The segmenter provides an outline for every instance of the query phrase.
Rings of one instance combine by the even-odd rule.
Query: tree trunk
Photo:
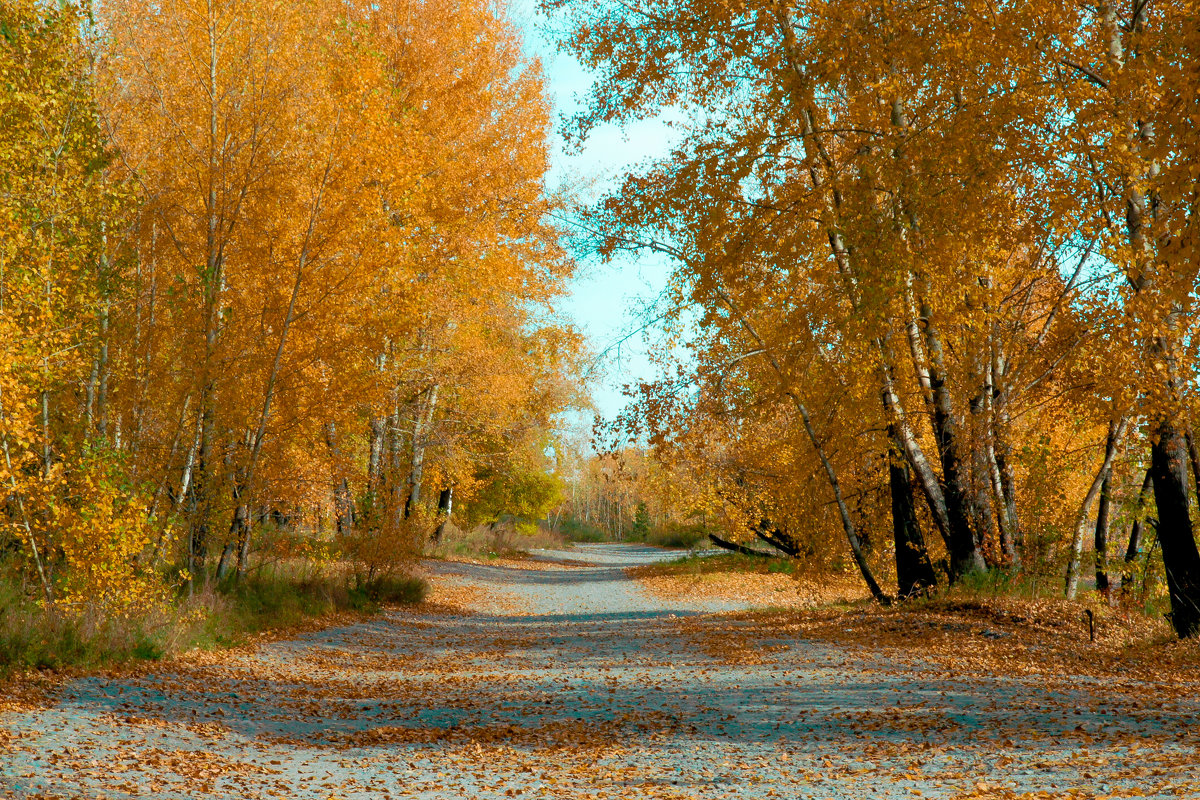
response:
[[[408,484],[409,489],[404,508],[404,517],[408,518],[420,500],[422,486],[426,447],[428,442],[428,435],[438,399],[439,385],[434,383],[426,392],[423,407],[418,414],[413,429],[412,461]]]
[[[385,499],[383,504],[385,513],[382,517],[392,529],[399,529],[405,515],[407,494],[405,483],[400,480],[404,458],[404,441],[401,424],[402,419],[398,388],[394,411],[388,422],[387,429],[387,449],[388,463],[383,483]]]
[[[192,471],[188,501],[188,511],[190,519],[189,538],[189,571],[194,581],[204,573],[207,551],[209,529],[208,516],[209,473],[211,462],[214,428],[213,413],[206,402],[202,401],[202,409],[198,423],[199,427],[199,442],[195,465]]]
[[[1022,559],[1023,535],[1018,514],[1011,448],[1007,434],[1009,429],[1008,400],[1008,390],[999,383],[1005,369],[1002,361],[998,355],[993,360],[993,385],[996,389],[992,404],[992,452],[1000,493],[1003,497],[1002,519],[1008,532],[1006,551],[1014,567],[1019,566]]]
[[[1141,551],[1141,543],[1144,524],[1144,516],[1152,487],[1152,471],[1147,469],[1138,497],[1136,508],[1136,515],[1131,526],[1129,538],[1123,561],[1121,589],[1123,595],[1128,593],[1132,586],[1133,580],[1133,567]]]
[[[985,393],[990,392],[990,387],[986,387],[971,399],[969,406],[973,425],[972,438],[974,445],[971,449],[972,462],[971,483],[973,494],[972,509],[975,515],[976,543],[989,569],[1002,561],[999,530],[992,505],[991,466],[988,456],[989,429]]]
[[[239,582],[244,574],[248,559],[250,547],[251,518],[249,508],[243,498],[246,491],[246,484],[235,477],[233,493],[234,512],[230,527],[230,542],[236,543],[237,551],[235,578]]]
[[[306,230],[298,255],[288,304],[264,390],[262,405],[256,429],[251,437],[249,463],[246,469],[244,484],[237,489],[238,498],[244,492],[254,492],[257,469],[270,416],[278,379],[291,328],[296,316],[299,298],[310,256],[310,251],[316,224],[320,214],[332,167],[332,153],[323,171],[309,213]],[[239,538],[236,578],[240,581],[248,559],[251,529],[248,508],[243,504],[237,504],[232,527],[236,528]]]
[[[834,495],[844,531],[851,549],[852,555],[874,599],[882,605],[889,605],[892,599],[883,592],[873,575],[863,553],[861,541],[844,500],[836,472],[813,428],[808,410],[790,385],[778,360],[767,346],[766,342],[731,297],[718,286],[713,289],[736,316],[740,324],[754,339],[763,350],[784,391],[801,417],[805,431],[820,461]]]
[[[902,599],[910,597],[936,586],[936,577],[916,515],[910,474],[893,426],[889,426],[891,446],[888,451],[890,492],[898,588],[898,596]]]
[[[110,373],[109,356],[110,300],[106,296],[101,306],[100,329],[100,345],[97,360],[97,388],[95,400],[96,406],[96,430],[101,440],[106,440],[108,436],[109,400],[109,383]]]
[[[19,488],[9,446],[6,427],[0,434],[0,439],[12,495],[15,499],[33,558],[47,605],[53,605],[53,593],[52,584],[32,527],[29,514],[24,503],[24,497]],[[4,419],[5,413],[2,394],[0,394],[0,419]]]
[[[342,477],[335,488],[334,493],[334,504],[336,532],[341,536],[349,534],[353,529],[356,523],[356,515],[355,506],[351,495],[347,478]]]
[[[233,541],[229,541],[223,546],[216,570],[216,579],[219,583],[228,575],[229,557],[233,551],[235,546]]]
[[[773,554],[753,549],[734,542],[726,540],[713,533],[709,533],[708,537],[711,542],[719,548],[745,555],[757,557],[774,558]]]
[[[437,508],[439,519],[439,523],[432,536],[432,541],[439,542],[442,538],[452,513],[453,497],[454,488],[452,484],[441,490],[439,494]]]
[[[1188,457],[1184,439],[1169,417],[1164,416],[1156,422],[1151,449],[1151,469],[1158,516],[1157,537],[1161,547],[1172,610],[1170,620],[1175,631],[1182,639],[1200,634],[1200,553],[1197,549],[1190,517],[1187,479]]]
[[[1191,434],[1189,432],[1186,436],[1186,440],[1194,487],[1196,494],[1197,502],[1200,502],[1200,452],[1197,447]]]
[[[976,535],[973,529],[972,518],[979,515],[973,513],[967,474],[959,454],[963,446],[944,369],[942,344],[932,319],[932,309],[922,300],[921,323],[925,336],[927,353],[930,360],[929,378],[934,399],[934,437],[938,447],[945,487],[944,495],[950,526],[950,581],[956,582],[971,572],[985,569],[986,565],[976,544]]]
[[[1108,543],[1110,528],[1110,516],[1112,473],[1111,467],[1106,474],[1101,486],[1094,538],[1096,582],[1097,590],[1107,598],[1110,590],[1110,583],[1108,571]]]
[[[782,530],[773,526],[768,519],[762,518],[753,530],[756,537],[778,550],[791,557],[798,557],[799,549],[792,537]]]
[[[858,535],[844,500],[836,473],[813,429],[808,411],[795,395],[791,396],[800,414],[809,439],[820,460],[835,498],[846,536],[855,562],[874,599],[882,605],[890,605],[891,599],[881,589],[865,559],[862,549],[861,540]]]
[[[1083,500],[1076,518],[1076,523],[1066,578],[1065,597],[1073,600],[1077,595],[1080,562],[1083,542],[1089,517],[1089,511],[1110,471],[1117,447],[1126,427],[1127,418],[1123,417],[1118,421],[1110,421],[1108,433],[1106,437],[1104,459]]]
[[[335,529],[339,536],[347,535],[355,525],[355,508],[349,487],[348,480],[344,474],[338,479],[336,474],[344,472],[342,465],[343,458],[337,438],[336,424],[330,421],[326,426],[326,443],[334,468],[334,483],[333,494]]]
[[[1189,512],[1188,473],[1188,447],[1168,412],[1160,412],[1151,432],[1151,473],[1158,518],[1156,539],[1161,547],[1172,610],[1170,618],[1173,628],[1182,639],[1200,634],[1200,560]],[[1149,153],[1154,143],[1154,122],[1129,107],[1114,94],[1116,119],[1136,134],[1128,136],[1129,150],[1141,162],[1133,175],[1123,169],[1121,185],[1124,191],[1125,227],[1132,257],[1126,267],[1126,277],[1137,296],[1150,295],[1153,301],[1161,301],[1155,271],[1159,257],[1155,247],[1168,231],[1156,231],[1157,204],[1152,193],[1160,167]],[[1178,398],[1172,338],[1178,335],[1183,308],[1174,303],[1165,320],[1152,320],[1156,330],[1166,331],[1152,336],[1145,366],[1150,380],[1163,382],[1156,389],[1165,389],[1165,399]],[[1098,20],[1108,41],[1107,62],[1114,75],[1125,67],[1124,29],[1117,18],[1116,5],[1104,4]]]
[[[370,420],[369,429],[369,445],[367,485],[368,492],[374,492],[377,488],[380,481],[385,435],[385,420],[381,417],[374,417]]]
[[[915,474],[929,508],[931,516],[948,549],[951,547],[951,523],[942,486],[909,423],[900,400],[895,391],[893,382],[887,366],[880,366],[881,395],[884,407],[891,428],[901,445],[907,461]],[[888,354],[885,344],[878,340],[875,346],[885,360]]]

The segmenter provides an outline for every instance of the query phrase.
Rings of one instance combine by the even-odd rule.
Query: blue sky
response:
[[[594,353],[603,353],[594,370],[593,394],[599,413],[610,418],[625,404],[620,390],[624,384],[654,375],[654,371],[646,357],[646,344],[638,334],[617,346],[619,342],[640,326],[636,312],[655,298],[664,286],[668,268],[661,260],[648,256],[639,259],[627,258],[608,265],[584,259],[565,309],[588,336]],[[561,135],[555,135],[551,180],[554,185],[577,181],[593,185],[596,194],[615,183],[629,166],[666,152],[672,139],[670,129],[662,120],[648,120],[620,129],[610,126],[594,132],[580,152],[566,151]],[[593,81],[587,71],[574,59],[557,51],[556,37],[545,17],[536,14],[536,0],[512,0],[510,15],[525,32],[527,52],[542,59],[558,116],[576,111]]]

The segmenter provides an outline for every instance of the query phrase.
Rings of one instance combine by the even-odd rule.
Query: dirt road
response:
[[[472,613],[394,611],[376,620],[227,654],[191,658],[142,677],[74,681],[47,706],[0,715],[0,797],[80,797],[495,798],[518,797],[820,798],[1200,796],[1200,771],[1179,768],[1197,761],[1200,716],[1195,689],[1147,698],[1141,688],[1079,681],[1077,689],[1033,676],[962,676],[911,664],[899,666],[868,650],[755,631],[720,601],[667,602],[644,591],[621,568],[664,558],[662,551],[625,546],[592,546],[566,553],[543,553],[530,567],[440,564],[433,567],[440,594],[464,598]]]

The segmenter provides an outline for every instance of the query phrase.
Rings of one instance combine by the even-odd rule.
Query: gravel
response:
[[[811,798],[1017,797],[1037,790],[1049,797],[1127,796],[1136,789],[1151,797],[1200,796],[1196,778],[1171,766],[1195,757],[1196,702],[1142,709],[1103,704],[1104,686],[1053,691],[1033,680],[902,671],[867,651],[782,636],[730,651],[741,621],[714,613],[738,610],[723,602],[666,602],[641,591],[622,569],[673,557],[668,551],[624,545],[586,545],[565,552],[538,551],[530,568],[440,562],[430,568],[436,579],[480,597],[476,614],[395,612],[370,622],[305,635],[197,664],[175,664],[143,677],[89,678],[70,683],[48,707],[0,715],[0,797],[105,797],[474,798],[538,797]]]

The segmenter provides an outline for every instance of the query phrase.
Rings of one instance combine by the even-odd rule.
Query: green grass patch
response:
[[[72,667],[88,668],[139,660],[154,660],[163,657],[171,646],[170,638],[163,629],[165,621],[160,611],[125,619],[112,619],[93,611],[67,611],[43,608],[24,594],[15,582],[0,578],[0,679],[14,673],[36,670],[60,670]]]

